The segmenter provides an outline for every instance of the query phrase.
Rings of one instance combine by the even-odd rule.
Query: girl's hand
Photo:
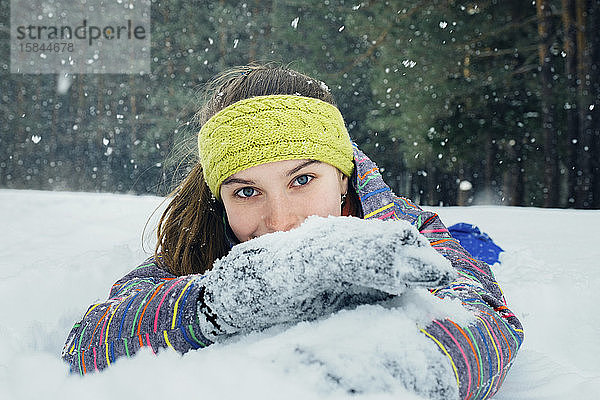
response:
[[[217,261],[202,281],[204,286],[198,308],[203,333],[207,338],[217,340],[222,335],[263,329],[273,325],[313,319],[332,313],[346,307],[380,301],[399,294],[411,287],[423,287],[432,288],[447,284],[456,275],[449,262],[435,251],[413,226],[403,221],[364,220],[351,217],[309,217],[299,228],[286,232],[275,232],[234,246],[227,256]]]

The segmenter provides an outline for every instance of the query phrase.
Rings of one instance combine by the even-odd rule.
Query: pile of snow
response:
[[[338,313],[329,318],[247,335],[183,356],[164,350],[157,357],[145,351],[130,360],[120,360],[104,372],[83,377],[68,375],[68,367],[59,359],[63,343],[73,323],[79,319],[91,303],[106,298],[112,283],[129,271],[153,251],[153,230],[159,211],[148,225],[145,252],[142,248],[142,231],[149,217],[162,202],[161,198],[117,195],[0,190],[0,218],[2,222],[0,258],[0,302],[4,306],[0,327],[0,399],[74,399],[84,394],[86,399],[122,397],[171,398],[178,395],[203,397],[279,399],[346,398],[350,386],[359,392],[354,396],[363,399],[420,399],[408,393],[382,369],[365,370],[364,366],[377,362],[378,343],[386,342],[409,358],[405,349],[423,338],[388,334],[410,324],[415,305],[422,303],[423,292],[415,292],[391,308],[372,305]],[[596,310],[595,293],[600,284],[600,247],[596,245],[595,227],[600,224],[600,212],[500,207],[435,208],[447,225],[457,222],[472,222],[489,234],[505,251],[493,269],[510,305],[524,324],[526,342],[496,399],[594,399],[600,384],[600,369],[596,359],[600,351],[600,315]]]

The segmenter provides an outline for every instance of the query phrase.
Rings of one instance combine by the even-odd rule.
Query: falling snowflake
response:
[[[299,17],[296,17],[293,21],[292,19],[291,25],[294,29],[295,30],[296,30],[298,25],[299,19]]]
[[[462,191],[468,191],[472,189],[472,183],[467,180],[462,180],[459,185],[459,189]]]

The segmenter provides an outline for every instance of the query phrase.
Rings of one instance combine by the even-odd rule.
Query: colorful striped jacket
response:
[[[520,322],[508,308],[498,285],[489,266],[483,262],[472,258],[449,233],[436,214],[424,211],[404,198],[395,196],[384,182],[376,165],[355,146],[354,153],[356,166],[353,183],[361,202],[364,219],[401,219],[409,221],[428,239],[433,247],[450,261],[459,274],[459,278],[444,288],[432,291],[435,296],[452,299],[457,298],[475,316],[473,324],[462,326],[450,319],[435,320],[421,330],[450,361],[462,399],[487,399],[497,392],[514,360],[523,339],[523,331]],[[130,356],[143,346],[155,352],[162,348],[170,347],[181,353],[212,344],[201,334],[197,313],[197,301],[201,287],[199,275],[175,276],[158,267],[151,258],[113,285],[108,300],[90,306],[80,322],[75,324],[67,339],[62,356],[70,365],[72,371],[80,374],[105,368],[122,356]]]

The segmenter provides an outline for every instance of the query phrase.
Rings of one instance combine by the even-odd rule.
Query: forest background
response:
[[[179,145],[193,140],[198,128],[193,121],[194,112],[201,106],[201,88],[211,77],[227,68],[252,62],[279,62],[326,82],[334,95],[354,141],[377,162],[386,181],[396,193],[427,205],[496,204],[600,209],[600,0],[484,0],[480,1],[438,0],[399,1],[291,0],[205,1],[153,0],[151,8],[151,72],[147,74],[10,74],[10,0],[0,0],[0,188],[166,194],[187,171],[178,153]]]

